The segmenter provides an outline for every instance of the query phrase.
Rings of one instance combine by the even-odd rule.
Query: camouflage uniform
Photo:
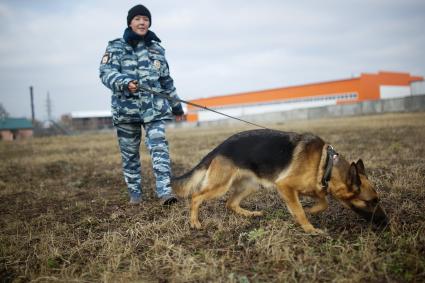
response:
[[[104,85],[112,90],[112,113],[113,123],[117,130],[118,139],[122,158],[124,175],[131,198],[141,199],[141,183],[139,147],[141,140],[141,126],[143,126],[146,132],[145,142],[151,156],[156,182],[156,192],[158,197],[163,198],[171,193],[170,179],[171,173],[168,145],[165,136],[165,121],[172,119],[172,109],[181,108],[180,103],[172,102],[152,94],[143,92],[133,93],[129,92],[128,87],[129,82],[136,80],[139,85],[149,88],[155,91],[165,93],[178,99],[172,79],[169,74],[169,69],[164,53],[164,48],[156,41],[152,41],[148,44],[143,41],[138,42],[134,47],[127,43],[122,37],[109,42],[100,66],[100,77]]]

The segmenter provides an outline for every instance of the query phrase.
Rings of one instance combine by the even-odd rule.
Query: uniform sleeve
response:
[[[175,99],[180,99],[178,95],[177,94],[176,89],[174,86],[174,82],[170,75],[168,62],[166,60],[165,62],[165,66],[163,66],[162,74],[160,80],[161,86],[169,96]],[[175,100],[171,100],[171,106],[173,110],[177,108],[182,108],[181,103]]]
[[[108,44],[106,50],[104,55],[103,55],[99,69],[100,74],[99,75],[102,82],[106,87],[110,89],[114,92],[123,92],[127,89],[128,83],[134,79],[126,75],[121,73],[120,57],[123,52],[115,46],[113,41]]]

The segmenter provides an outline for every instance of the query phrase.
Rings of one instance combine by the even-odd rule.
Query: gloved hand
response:
[[[180,102],[177,106],[173,107],[172,108],[172,114],[176,116],[182,116],[184,113],[181,103]]]
[[[130,81],[128,85],[128,90],[133,94],[137,92],[138,90],[138,81],[136,80],[132,80],[134,81]]]

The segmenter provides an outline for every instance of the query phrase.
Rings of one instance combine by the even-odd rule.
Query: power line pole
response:
[[[32,119],[32,123],[34,126],[35,119],[34,104],[33,86],[30,86],[30,91],[31,107]]]
[[[49,92],[47,92],[46,107],[47,113],[47,117],[48,121],[52,121],[52,102],[50,98]]]

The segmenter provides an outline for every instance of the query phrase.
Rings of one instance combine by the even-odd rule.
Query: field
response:
[[[127,193],[121,173],[121,162],[114,132],[110,133],[44,138],[13,142],[0,142],[0,282],[11,282],[249,282],[425,282],[425,113],[407,113],[266,125],[278,129],[319,134],[348,159],[363,158],[370,178],[381,195],[383,206],[392,220],[385,229],[376,229],[331,199],[330,208],[322,214],[309,217],[314,226],[327,230],[324,236],[307,235],[295,223],[276,192],[266,191],[251,196],[241,205],[252,210],[265,210],[265,216],[256,218],[244,218],[225,209],[226,196],[202,205],[200,212],[201,230],[191,230],[188,220],[188,200],[183,200],[169,208],[160,206],[155,197],[153,177],[149,157],[142,144],[143,183],[145,199],[141,206],[129,206]],[[169,129],[168,136],[175,175],[181,174],[192,167],[211,149],[233,133],[247,128]],[[303,205],[311,206],[311,200],[305,198]]]

